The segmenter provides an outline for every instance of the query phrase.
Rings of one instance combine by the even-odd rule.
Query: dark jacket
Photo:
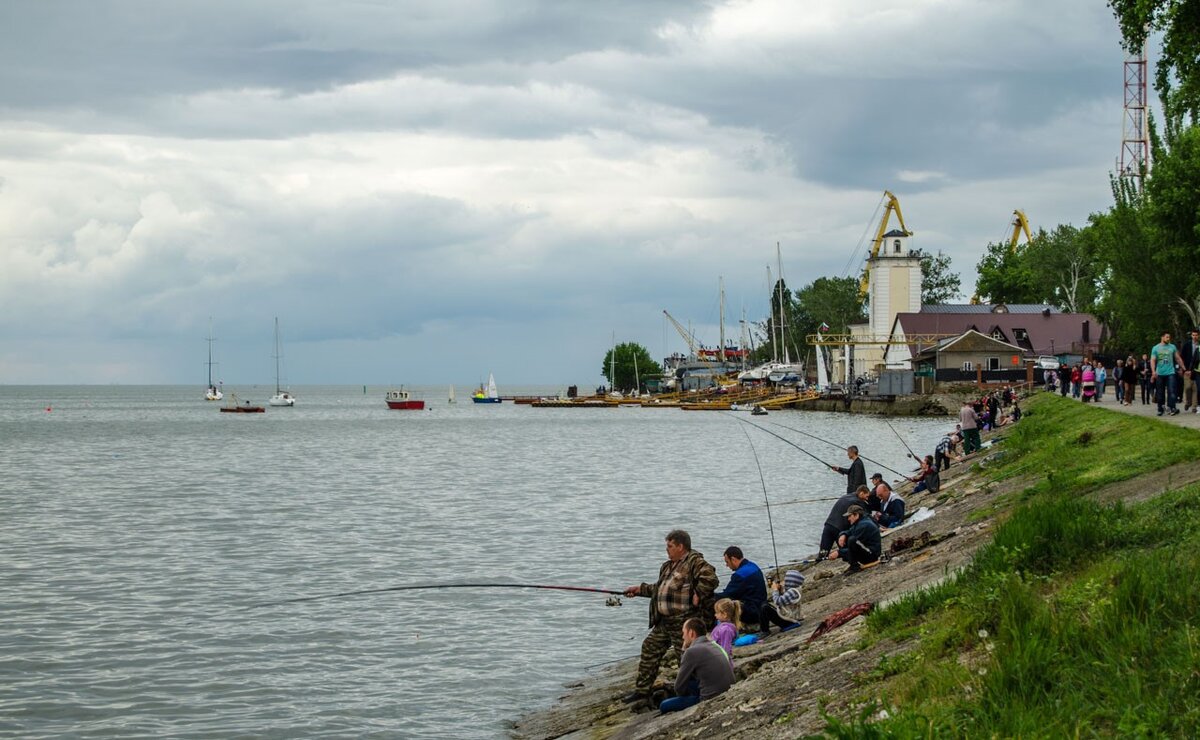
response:
[[[744,559],[741,564],[733,573],[725,589],[715,594],[714,599],[726,598],[741,602],[743,622],[751,623],[759,622],[762,604],[767,601],[767,589],[764,575],[759,567],[751,561]]]
[[[848,476],[847,487],[847,493],[854,493],[857,489],[859,485],[866,485],[866,480],[865,469],[861,457],[857,457],[848,468],[835,467],[835,471]]]
[[[849,506],[856,504],[863,505],[863,502],[858,499],[852,492],[844,495],[835,502],[825,523],[825,525],[839,532],[845,529],[846,523],[845,513]]]
[[[845,549],[855,551],[857,559],[863,563],[870,563],[878,560],[882,550],[881,536],[878,526],[868,516],[862,516],[858,522],[842,533],[847,537]]]
[[[899,495],[893,492],[886,504],[883,505],[880,512],[879,526],[883,527],[892,528],[902,524],[905,516],[905,502]]]
[[[1190,370],[1194,372],[1200,365],[1195,356],[1196,352],[1192,342],[1190,340],[1185,342],[1180,350],[1180,355],[1183,362],[1183,369],[1186,371]]]

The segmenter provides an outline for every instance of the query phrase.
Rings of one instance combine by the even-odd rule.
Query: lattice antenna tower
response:
[[[1146,46],[1144,42],[1139,52],[1127,54],[1124,64],[1124,105],[1123,136],[1118,167],[1119,177],[1131,180],[1139,193],[1143,190],[1144,180],[1150,169],[1150,151],[1147,122],[1148,99]]]

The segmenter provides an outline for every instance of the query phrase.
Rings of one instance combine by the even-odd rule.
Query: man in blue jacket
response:
[[[725,589],[715,594],[714,599],[726,598],[741,602],[741,614],[742,622],[751,627],[760,624],[762,605],[767,601],[767,591],[765,578],[759,566],[745,558],[742,550],[736,546],[730,546],[724,552],[724,562],[733,572]]]

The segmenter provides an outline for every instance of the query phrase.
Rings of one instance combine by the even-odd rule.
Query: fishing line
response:
[[[788,505],[834,501],[838,500],[841,497],[823,497],[817,498],[793,500],[780,502],[770,505],[776,508]],[[711,512],[701,513],[700,516],[714,516],[759,508],[763,508],[763,505],[754,505],[717,512]]]
[[[884,418],[885,423],[906,449],[908,450],[909,456],[916,460],[920,461],[921,460],[906,443],[904,439],[894,428],[886,418]]]
[[[773,422],[769,422],[776,426],[798,433],[824,443],[844,450],[845,448],[841,446],[822,438],[797,429]],[[900,472],[864,455],[860,452],[858,456],[864,460],[870,462],[898,475],[906,478],[907,474]]]
[[[438,584],[428,584],[397,586],[382,588],[361,590],[289,599],[252,605],[246,608],[256,608],[342,597],[400,591],[463,588],[497,588],[520,589],[538,589],[624,595],[623,591],[584,587],[534,584],[507,583],[442,583]]]
[[[721,412],[727,414],[740,421],[767,433],[773,436],[812,458],[826,467],[830,467],[830,464],[786,438],[766,428],[742,418],[730,412]]]
[[[752,451],[760,477],[760,481],[762,485],[772,543],[773,555],[775,562],[779,562],[777,552],[770,505],[765,480],[760,461],[748,432],[744,428],[739,427],[743,432]],[[776,575],[778,578],[778,569]]]

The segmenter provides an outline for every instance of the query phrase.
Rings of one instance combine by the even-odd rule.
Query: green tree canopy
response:
[[[922,305],[947,303],[961,295],[961,278],[959,274],[951,271],[951,257],[939,251],[936,255],[923,252],[922,250],[914,250],[916,255],[920,257],[922,276],[922,291],[921,301]]]
[[[648,378],[662,377],[662,367],[652,359],[646,348],[639,344],[630,342],[619,344],[607,352],[603,361],[602,374],[608,381],[610,388],[626,391],[642,391]]]

